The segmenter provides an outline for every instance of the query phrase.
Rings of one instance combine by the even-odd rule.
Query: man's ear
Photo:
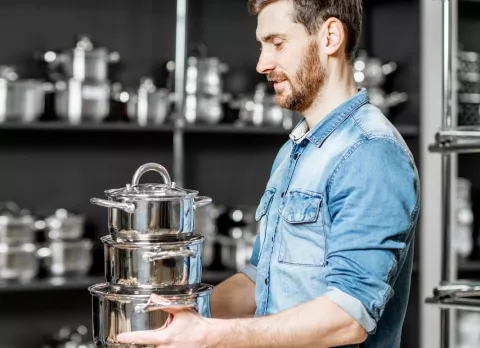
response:
[[[321,27],[318,33],[318,44],[327,55],[333,55],[339,51],[343,46],[344,42],[346,39],[346,35],[344,27],[341,21],[335,17],[331,17],[324,22]]]

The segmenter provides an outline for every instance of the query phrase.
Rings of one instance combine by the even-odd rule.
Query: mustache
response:
[[[271,72],[267,74],[267,80],[271,82],[276,81],[280,81],[289,80],[287,76],[284,73],[280,72]]]

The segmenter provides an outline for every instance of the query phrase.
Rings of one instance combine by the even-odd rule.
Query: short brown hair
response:
[[[334,17],[340,20],[344,25],[347,37],[346,52],[347,59],[351,59],[355,53],[360,39],[362,23],[362,0],[288,0],[293,2],[295,11],[294,15],[294,21],[304,25],[311,36],[319,30],[321,24],[329,18]],[[256,15],[264,8],[268,5],[276,2],[280,0],[248,0],[248,7],[251,14]]]

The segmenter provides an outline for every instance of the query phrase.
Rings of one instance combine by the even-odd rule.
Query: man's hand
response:
[[[217,319],[205,318],[187,308],[163,309],[171,315],[162,329],[120,334],[117,338],[119,342],[149,345],[168,348],[305,348],[316,347],[320,348],[341,346],[363,342],[367,337],[366,331],[352,318],[327,297],[322,297],[277,314],[264,317],[237,319]],[[329,313],[324,315],[318,313]]]
[[[121,334],[117,336],[117,340],[122,343],[131,344],[154,345],[157,347],[174,348],[188,348],[219,347],[219,339],[215,339],[215,333],[218,329],[215,328],[212,322],[214,319],[205,318],[187,308],[162,309],[171,314],[163,327],[157,330],[149,331],[139,331]]]

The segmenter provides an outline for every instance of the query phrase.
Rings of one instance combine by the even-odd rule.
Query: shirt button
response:
[[[265,284],[268,285],[268,278],[265,278]]]
[[[299,156],[297,153],[293,155],[295,156],[293,157],[295,161],[296,160],[297,160]]]

